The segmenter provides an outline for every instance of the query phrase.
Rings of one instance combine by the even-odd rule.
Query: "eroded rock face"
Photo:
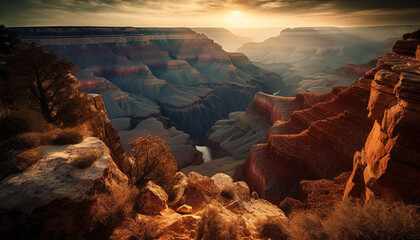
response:
[[[261,197],[274,202],[279,202],[286,197],[297,197],[300,180],[331,179],[339,175],[343,172],[351,170],[354,152],[361,148],[372,126],[373,121],[367,118],[367,109],[371,82],[379,69],[375,69],[367,73],[351,86],[347,87],[335,87],[331,93],[320,95],[307,93],[296,97],[296,99],[289,99],[289,106],[299,106],[283,108],[284,115],[290,114],[286,121],[278,121],[273,124],[266,138],[266,143],[256,145],[252,147],[244,166],[245,179],[252,190],[257,192]],[[258,109],[258,105],[253,109]]]
[[[59,239],[106,238],[116,223],[120,221],[118,214],[123,206],[129,202],[132,190],[129,186],[127,177],[120,171],[112,159],[109,150],[105,144],[97,138],[85,137],[83,142],[75,145],[51,146],[40,147],[43,156],[40,160],[29,168],[19,173],[8,176],[0,182],[0,195],[2,200],[0,204],[1,228],[2,236],[12,236],[16,239],[38,238],[43,239]],[[95,151],[97,159],[89,166],[82,168],[75,166],[72,162],[77,161],[91,151]]]
[[[276,126],[281,123],[288,120],[294,111],[306,109],[320,102],[328,101],[342,91],[343,87],[335,87],[332,92],[325,94],[300,93],[293,97],[284,97],[265,94],[261,92],[256,93],[253,99],[245,112],[236,112],[229,114],[229,119],[225,119],[217,121],[210,131],[210,134],[206,143],[210,147],[215,158],[230,155],[237,159],[245,159],[248,155],[250,149],[252,145],[260,143],[267,137],[267,133],[276,130],[272,125]]]
[[[362,150],[354,155],[354,164],[352,174],[346,186],[345,197],[358,197],[368,201],[372,198],[379,197],[390,200],[400,200],[411,203],[418,203],[420,199],[420,154],[417,141],[420,137],[420,130],[418,124],[420,120],[419,106],[420,86],[420,57],[415,57],[418,41],[410,39],[397,41],[393,48],[394,53],[390,53],[379,60],[378,68],[385,68],[375,74],[375,79],[372,83],[372,88],[369,103],[369,117],[376,120]]]
[[[107,116],[105,106],[103,101],[100,95],[90,95],[92,101],[93,99],[93,104],[87,107],[92,109],[93,113],[91,117],[81,122],[76,125],[75,129],[82,131],[87,131],[91,132],[93,136],[97,137],[105,143],[110,150],[111,155],[113,160],[121,170],[125,173],[129,172],[130,164],[126,156],[125,151],[121,143],[118,133]]]

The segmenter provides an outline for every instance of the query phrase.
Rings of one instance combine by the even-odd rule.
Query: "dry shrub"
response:
[[[96,232],[92,232],[92,236],[106,235],[110,236],[115,229],[119,228],[124,221],[130,219],[135,219],[136,215],[134,209],[136,202],[136,198],[139,193],[138,189],[129,185],[123,184],[119,186],[114,185],[111,189],[104,189],[104,186],[99,186],[104,183],[100,183],[97,188],[102,190],[102,193],[95,193],[92,197],[94,203],[90,209],[91,217],[91,228],[96,229]],[[113,178],[117,182],[123,180],[121,179]]]
[[[131,218],[124,221],[114,230],[112,234],[109,238],[109,240],[150,240],[158,238],[159,236],[157,232],[158,226],[156,222],[149,220],[141,219],[137,218]]]
[[[1,150],[4,152],[11,150],[23,149],[28,148],[34,148],[39,146],[48,145],[52,143],[54,138],[57,133],[56,131],[52,131],[48,132],[30,132],[24,133],[12,138],[0,145]]]
[[[391,203],[379,200],[375,200],[365,205],[356,202],[346,201],[340,202],[335,205],[331,213],[323,223],[325,229],[331,239],[341,239],[346,240],[361,239],[372,240],[376,239],[380,240],[384,239],[420,239],[420,215],[419,208],[414,206],[405,205],[401,203]]]
[[[43,155],[40,149],[38,148],[33,148],[35,149],[30,149],[22,152],[17,155],[16,156],[12,161],[13,164],[17,171],[22,171],[38,162],[42,157]]]
[[[2,162],[0,162],[0,180],[3,179],[9,175],[15,173],[23,171],[29,167],[37,163],[42,157],[42,153],[39,148],[32,148],[34,149],[24,150],[20,150],[12,153],[9,160]]]
[[[232,222],[227,222],[220,214],[217,208],[212,206],[208,206],[203,212],[200,220],[197,224],[197,228],[196,231],[197,235],[197,239],[210,240],[216,239],[221,240],[233,240],[237,239],[237,232],[236,223]]]
[[[288,235],[287,228],[285,225],[285,220],[278,217],[266,217],[266,218],[257,222],[257,229],[258,227],[260,237],[265,239],[280,240],[286,240],[288,239]]]
[[[64,129],[66,130],[61,131],[54,140],[54,144],[58,145],[77,144],[83,141],[83,135],[79,132],[75,130],[68,129]]]
[[[87,151],[83,152],[74,159],[71,162],[72,165],[80,169],[84,169],[88,167],[92,166],[93,163],[98,160],[102,153],[103,152],[98,149],[94,149]]]
[[[152,181],[162,187],[170,196],[173,188],[179,179],[176,178],[177,166],[176,161],[171,153],[169,148],[161,138],[157,137],[153,140],[150,135],[145,138],[139,138],[133,142],[130,143],[132,157],[134,162],[131,166],[130,172],[129,174],[132,185],[133,184],[140,188],[144,186],[148,181]]]
[[[22,109],[14,111],[9,114],[4,116],[5,117],[0,118],[0,140],[5,140],[23,133],[30,132],[45,132],[51,130],[52,126],[47,122],[42,114],[38,112],[32,110],[26,109]]]
[[[289,226],[289,232],[291,239],[300,240],[324,240],[328,239],[322,223],[322,217],[320,213],[315,213],[311,211],[302,211],[292,217],[288,224]]]
[[[225,187],[221,190],[220,195],[225,198],[231,200],[233,200],[235,195],[234,190],[235,189],[231,186],[229,187]]]
[[[291,233],[292,239],[316,239],[324,239],[333,240],[337,239],[344,240],[387,240],[394,239],[409,240],[420,239],[420,214],[418,206],[410,205],[405,205],[401,203],[391,203],[380,200],[374,200],[367,204],[348,200],[346,201],[338,202],[331,208],[327,208],[314,212],[300,212],[293,216],[288,225]]]

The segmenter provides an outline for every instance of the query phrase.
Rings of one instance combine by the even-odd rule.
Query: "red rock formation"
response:
[[[316,180],[303,180],[299,183],[297,199],[292,198],[288,197],[282,201],[278,206],[288,215],[296,211],[311,209],[320,208],[333,205],[336,201],[340,201],[344,193],[345,188],[351,172],[345,172],[331,180],[324,179]]]
[[[110,152],[112,158],[122,172],[128,173],[130,166],[129,160],[126,156],[124,149],[121,144],[119,136],[115,128],[107,117],[106,112],[105,106],[102,99],[100,95],[91,96],[94,104],[90,107],[94,109],[94,113],[91,118],[77,124],[76,129],[83,131],[88,131],[92,133],[92,135],[98,138],[104,142],[111,151]]]
[[[329,94],[319,95],[307,93],[303,101],[298,101],[301,107],[307,103],[311,107],[301,110],[294,111],[289,120],[276,122],[271,129],[267,137],[267,143],[253,146],[245,163],[244,168],[245,179],[252,189],[258,192],[260,196],[275,202],[279,202],[287,196],[296,196],[300,180],[320,179],[322,178],[331,179],[352,168],[352,160],[354,152],[362,147],[372,125],[372,121],[366,117],[368,113],[366,109],[369,97],[370,85],[375,71],[367,73],[354,84],[349,87],[336,87]]]
[[[418,41],[411,39],[397,41],[393,48],[394,53],[387,54],[379,61],[377,69],[381,69],[375,75],[372,85],[368,108],[370,117],[375,123],[361,151],[355,153],[353,171],[346,187],[345,198],[350,196],[361,198],[368,201],[376,196],[390,200],[399,200],[416,203],[420,202],[420,154],[419,149],[420,129],[418,125],[420,121],[419,105],[420,87],[420,62]]]

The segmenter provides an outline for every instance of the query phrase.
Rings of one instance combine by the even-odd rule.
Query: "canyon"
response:
[[[301,92],[292,97],[275,95],[255,91],[279,89],[283,86],[278,75],[258,68],[243,54],[225,52],[215,45],[211,45],[221,51],[196,55],[194,47],[201,48],[211,42],[208,38],[185,29],[79,28],[24,28],[28,42],[33,31],[39,31],[32,40],[72,55],[75,60],[80,56],[75,75],[81,78],[80,89],[88,94],[72,89],[85,102],[80,108],[83,116],[71,122],[67,127],[81,134],[81,142],[69,144],[44,144],[10,153],[8,159],[2,159],[1,166],[17,164],[17,171],[6,173],[0,180],[0,233],[8,238],[63,239],[200,239],[212,222],[221,229],[228,230],[240,239],[265,239],[261,234],[261,219],[272,219],[279,222],[293,222],[293,215],[306,210],[322,210],[336,202],[347,203],[351,201],[376,204],[376,198],[418,205],[420,198],[420,153],[418,148],[420,112],[419,102],[420,84],[420,53],[419,32],[407,35],[393,44],[392,52],[365,64],[347,64],[333,72],[331,81],[350,82],[350,78],[338,78],[342,76],[361,77],[349,86],[335,86],[327,93]],[[136,158],[127,156],[131,141],[148,135],[159,135],[165,140],[182,171],[173,173],[176,183],[169,190],[150,181],[140,186],[133,184],[133,168]],[[191,128],[178,121],[181,117],[199,129],[204,129],[194,116],[208,117],[218,113],[210,110],[222,106],[226,107],[229,118],[208,123],[207,143],[215,159],[198,166],[186,166],[201,163],[202,157],[184,128]],[[233,105],[252,97],[245,111],[236,111]],[[135,51],[138,39],[146,39],[147,49]],[[193,170],[205,165],[214,167],[202,175]],[[223,163],[228,163],[226,169],[233,177],[216,172]],[[186,76],[197,74],[196,78],[176,78],[169,69]],[[154,53],[143,58],[136,54],[150,51]],[[110,54],[119,51],[126,53],[125,57],[117,54]],[[231,103],[222,96],[235,98]],[[231,76],[227,82],[219,82],[227,76]],[[155,67],[160,64],[164,62],[167,68]],[[217,71],[210,77],[209,69]],[[418,229],[413,229],[412,235],[418,234]],[[139,62],[130,61],[138,56]],[[167,34],[173,30],[176,36]]]
[[[144,135],[143,129],[153,129],[160,128],[159,133],[171,146],[180,168],[193,164],[202,163],[200,153],[195,149],[193,141],[197,143],[217,120],[228,117],[229,112],[245,110],[255,93],[261,91],[272,93],[283,90],[283,82],[279,75],[262,69],[252,64],[244,54],[228,53],[210,39],[187,28],[148,28],[54,27],[35,27],[31,28],[11,28],[24,41],[37,43],[48,51],[56,53],[61,57],[73,62],[77,67],[73,73],[80,81],[80,90],[89,93],[101,94],[108,116],[117,126],[125,147],[130,140]],[[142,124],[150,123],[150,126],[138,126],[143,120],[155,118]],[[190,153],[187,157],[180,156],[186,154],[185,150]],[[174,127],[181,132],[177,132],[170,127]],[[190,136],[183,135],[182,131]]]
[[[366,201],[376,197],[407,202],[418,202],[419,164],[418,139],[419,133],[417,124],[419,120],[417,104],[419,82],[420,47],[417,39],[397,40],[393,47],[393,51],[378,59],[377,65],[366,73],[353,84],[347,87],[334,87],[332,91],[326,94],[316,94],[312,93],[298,94],[295,99],[263,94],[257,94],[246,112],[256,111],[256,117],[263,116],[268,124],[273,123],[269,129],[264,143],[253,145],[243,166],[238,168],[235,175],[240,176],[249,184],[251,190],[255,191],[262,197],[289,207],[294,204],[290,197],[304,201],[304,189],[319,185],[320,179],[337,182],[342,196],[362,198]],[[347,176],[337,180],[342,173]],[[350,176],[348,182],[342,181]]]

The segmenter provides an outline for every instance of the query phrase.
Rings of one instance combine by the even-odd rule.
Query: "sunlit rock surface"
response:
[[[256,145],[252,147],[244,166],[244,172],[245,178],[251,189],[257,191],[260,196],[275,202],[280,201],[286,197],[297,196],[298,192],[298,183],[305,179],[331,179],[346,171],[350,171],[352,167],[352,161],[354,152],[361,148],[372,126],[373,121],[367,118],[368,111],[366,110],[368,103],[370,91],[370,84],[374,76],[373,72],[369,72],[350,87],[336,87],[329,94],[323,95],[307,94],[314,96],[307,99],[319,99],[310,106],[301,110],[298,109],[292,113],[287,121],[278,121],[273,124],[267,136],[266,143]]]
[[[373,198],[379,197],[395,201],[403,201],[417,204],[420,200],[420,156],[419,147],[420,129],[418,125],[420,121],[419,107],[420,85],[420,64],[418,39],[398,40],[393,47],[393,53],[389,53],[379,60],[377,69],[381,69],[375,75],[372,85],[368,108],[369,112],[369,117],[376,121],[361,151],[355,153],[353,171],[346,188],[345,197],[358,197],[368,201]]]
[[[418,149],[417,145],[418,131],[417,83],[419,78],[419,61],[416,57],[417,49],[399,41],[395,45],[401,44],[410,50],[406,54],[390,53],[379,59],[376,67],[370,70],[354,84],[348,87],[334,88],[332,98],[320,102],[306,109],[294,111],[289,120],[274,123],[267,136],[266,142],[252,147],[244,166],[245,178],[251,189],[257,191],[260,196],[275,202],[280,201],[286,197],[302,198],[302,180],[332,179],[344,172],[353,170],[345,192],[345,196],[360,197],[367,200],[375,196],[395,200],[403,200],[409,202],[418,202],[419,195],[418,188]],[[290,201],[287,205],[300,204]]]
[[[265,94],[260,92],[256,94],[245,112],[234,112],[229,115],[229,119],[218,120],[209,132],[209,136],[207,140],[207,144],[212,150],[213,155],[217,158],[225,156],[232,156],[237,159],[245,159],[252,145],[263,142],[269,131],[273,132],[277,130],[273,125],[276,126],[288,120],[294,111],[306,109],[320,102],[327,101],[331,99],[339,93],[344,88],[336,87],[332,92],[325,94],[300,93],[293,97],[284,97]]]
[[[222,219],[227,222],[234,223],[237,229],[237,234],[239,239],[261,239],[258,234],[257,223],[259,220],[269,216],[281,218],[285,218],[284,213],[275,205],[263,199],[251,199],[248,186],[243,182],[235,182],[228,176],[224,174],[216,174],[210,178],[191,171],[186,177],[187,183],[184,187],[182,199],[180,203],[170,208],[162,210],[158,215],[152,216],[137,214],[137,218],[145,222],[153,222],[157,225],[153,228],[153,233],[161,239],[173,239],[176,237],[182,239],[195,239],[197,235],[197,223],[201,220],[201,215],[207,207],[211,207],[216,208]],[[123,223],[113,231],[110,239],[126,239],[136,235],[136,233],[125,230],[130,226]],[[225,198],[221,192],[225,189],[230,189],[233,199]]]
[[[8,176],[0,182],[0,195],[2,200],[0,203],[1,229],[3,236],[12,236],[16,239],[42,238],[66,239],[89,238],[93,237],[98,238],[107,236],[112,229],[105,229],[100,226],[111,226],[117,222],[115,215],[128,200],[131,190],[128,185],[128,179],[118,168],[111,157],[109,150],[103,142],[96,138],[86,137],[83,142],[73,145],[54,146],[50,145],[41,147],[43,157],[37,163],[22,172]],[[93,151],[95,152],[92,165],[88,165],[84,168],[76,167],[73,162]]]

